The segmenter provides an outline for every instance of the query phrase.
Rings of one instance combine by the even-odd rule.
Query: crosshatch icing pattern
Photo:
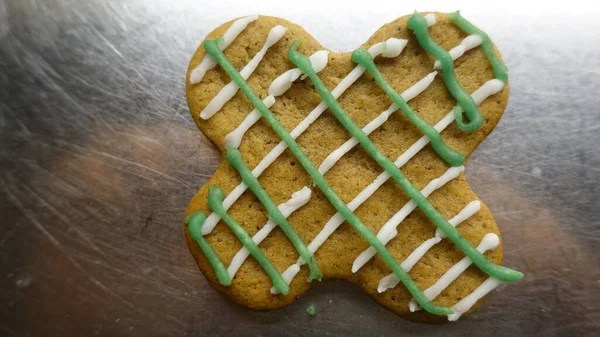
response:
[[[330,240],[335,240],[336,231],[345,223],[367,247],[340,252],[352,256],[352,261],[334,276],[367,273],[373,268],[387,271],[368,292],[378,300],[402,284],[410,296],[404,305],[409,313],[421,310],[455,320],[473,308],[479,300],[501,284],[518,281],[524,274],[490,261],[483,253],[499,249],[501,239],[494,231],[486,232],[475,244],[461,234],[461,225],[483,211],[481,201],[474,197],[462,205],[460,210],[447,218],[428,198],[462,178],[467,154],[454,147],[456,142],[444,140],[444,130],[454,127],[454,133],[475,134],[490,120],[479,106],[488,98],[502,92],[508,81],[507,70],[486,33],[472,25],[458,13],[423,15],[415,12],[406,21],[408,38],[390,37],[354,51],[345,57],[355,65],[329,88],[320,77],[330,64],[331,53],[326,50],[317,50],[308,55],[300,51],[303,41],[292,36],[284,21],[268,28],[268,33],[258,41],[251,41],[258,49],[244,66],[236,67],[226,55],[228,47],[232,46],[250,25],[259,22],[260,16],[249,16],[235,20],[218,38],[207,38],[202,45],[207,54],[189,72],[188,95],[191,87],[204,84],[212,71],[229,80],[196,111],[190,101],[191,112],[199,124],[216,117],[236,97],[243,97],[252,107],[251,111],[237,111],[244,117],[221,138],[221,145],[229,170],[236,170],[238,182],[230,189],[210,182],[202,195],[208,208],[200,211],[192,202],[185,221],[189,240],[203,256],[204,265],[209,265],[221,292],[234,287],[242,267],[253,259],[256,263],[253,273],[258,269],[269,277],[268,296],[279,298],[289,295],[292,283],[305,267],[308,273],[307,282],[322,279],[325,273],[317,251]],[[259,179],[265,171],[285,155],[299,164],[309,180],[278,205]],[[359,152],[378,168],[379,174],[349,199],[341,186],[332,186],[326,175],[341,161]],[[417,54],[421,51],[433,59],[430,71],[400,92],[395,89],[385,62],[401,58],[410,41]],[[389,107],[361,127],[346,111],[341,97],[351,95],[353,86],[363,86],[368,76],[372,90],[378,90]],[[321,161],[315,162],[298,141],[321,116],[342,127],[348,138],[332,150],[320,155]],[[379,189],[390,184],[408,198],[390,217],[378,224],[367,224],[357,214],[361,206],[376,196]],[[450,242],[463,257],[453,262],[426,286],[411,276],[411,270],[437,246]],[[302,113],[298,123],[289,130],[279,121],[276,109],[278,99],[285,106],[288,96],[300,82],[309,83],[307,95],[317,95],[321,103]],[[393,161],[381,150],[389,146],[371,138],[400,113],[401,123],[409,124],[422,136],[407,145]],[[455,62],[479,47],[493,76],[469,94],[456,75]],[[444,94],[454,101],[454,106],[432,125],[410,103],[427,93],[435,83],[443,83]],[[431,232],[404,256],[399,256],[389,247],[400,233],[398,229],[410,216],[423,218]],[[270,80],[257,90],[248,81],[283,39],[291,43],[282,61],[292,65],[286,71],[268,76]],[[279,143],[264,146],[269,149],[252,169],[246,162],[243,143],[254,141],[247,138],[252,127],[266,127],[277,135]],[[425,185],[419,189],[401,169],[423,151],[432,151],[437,166],[446,168],[432,179],[416,178]],[[444,292],[470,268],[486,278],[451,305],[437,304],[436,298],[446,297]],[[245,213],[266,212],[266,222],[252,229],[228,212],[244,194],[260,202],[262,210],[252,208]],[[281,231],[297,257],[284,266],[277,255],[277,266],[261,247],[261,242]],[[443,15],[465,35],[458,44],[448,50],[442,47],[429,31]],[[318,224],[307,216],[290,221],[292,214],[298,213],[311,202],[329,203],[330,213]],[[224,231],[212,233],[219,226],[228,229],[241,246],[227,261],[210,240],[216,240],[222,247]],[[298,230],[298,222],[310,223],[314,235],[310,237]],[[258,291],[255,284],[248,292]],[[392,76],[404,76],[400,70]]]

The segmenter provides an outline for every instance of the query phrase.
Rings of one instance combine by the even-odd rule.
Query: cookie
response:
[[[507,70],[489,37],[457,13],[415,13],[382,26],[362,47],[350,53],[330,53],[302,28],[278,17],[251,16],[228,22],[211,32],[194,54],[188,69],[186,90],[190,111],[198,127],[219,149],[223,157],[214,175],[196,194],[187,208],[184,230],[189,250],[211,285],[235,302],[257,310],[280,308],[295,301],[315,280],[338,278],[357,284],[381,305],[410,320],[434,322],[445,316],[451,321],[478,308],[484,296],[501,284],[519,280],[524,274],[499,265],[503,257],[499,230],[490,211],[470,188],[463,174],[465,159],[498,123],[508,100]]]

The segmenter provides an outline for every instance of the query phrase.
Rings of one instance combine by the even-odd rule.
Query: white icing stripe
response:
[[[502,284],[502,282],[492,277],[489,277],[471,293],[452,307],[453,314],[448,315],[448,321],[456,321],[476,303],[480,299],[497,287]]]
[[[427,252],[431,248],[442,240],[446,236],[438,236],[437,231],[435,236],[427,240],[418,247],[402,262],[401,267],[407,272],[409,272],[419,259],[423,257]],[[453,227],[455,227],[473,215],[480,210],[481,204],[477,199],[468,204],[454,217],[448,221]],[[378,285],[378,292],[381,293],[396,286],[399,282],[398,278],[392,273],[382,278]]]
[[[323,243],[345,220],[339,213],[336,213],[326,224],[319,234],[313,240],[308,247],[313,254]],[[375,180],[362,191],[347,205],[351,210],[355,209],[366,200],[382,185],[391,177],[386,171],[383,171]],[[477,105],[488,97],[501,91],[504,86],[503,81],[496,79],[490,79],[470,95]],[[422,137],[395,160],[395,165],[400,168],[429,143],[429,139],[425,136]],[[433,127],[440,133],[455,120],[453,111],[451,111]],[[289,285],[295,275],[290,272],[284,278]],[[302,265],[304,261],[298,261],[297,264]],[[275,289],[271,287],[271,292],[274,293]],[[293,264],[288,270],[291,268],[296,269]]]
[[[269,95],[262,101],[269,109],[275,102],[275,97],[283,94],[290,88],[292,84],[302,73],[298,68],[294,68],[287,71],[275,79],[271,84],[268,91]],[[224,138],[224,143],[225,147],[233,147],[238,148],[244,135],[250,127],[254,125],[261,117],[260,113],[257,109],[253,109],[247,116],[241,124]],[[329,52],[321,50],[316,52],[310,56],[311,63],[317,73],[324,69],[328,61],[328,56]]]
[[[279,96],[286,92],[291,86],[294,81],[302,74],[301,70],[297,68],[294,68],[287,71],[273,80],[268,90],[269,95],[275,96]],[[315,72],[318,73],[323,70],[326,66],[328,62],[328,57],[329,51],[323,50],[313,53],[309,58]]]
[[[433,237],[423,242],[419,247],[418,247],[401,263],[401,267],[407,272],[411,270],[418,261],[434,246],[443,240],[437,237]],[[388,278],[393,279],[397,281],[394,273],[392,278],[388,275],[380,280],[378,288],[378,292],[382,292],[379,287],[384,283],[384,279]],[[450,223],[454,226],[457,224]]]
[[[481,209],[481,203],[479,200],[475,200],[466,205],[451,221],[454,221],[458,225],[472,216],[476,213]],[[445,233],[441,229],[437,228],[435,233],[435,237],[442,239],[447,237]],[[452,225],[455,226],[457,225]]]
[[[225,148],[234,147],[239,148],[243,136],[247,130],[259,120],[261,116],[258,110],[254,109],[248,115],[242,122],[238,127],[224,137],[223,142]],[[269,108],[275,103],[275,98],[270,95],[263,99],[263,103]]]
[[[424,294],[430,301],[434,299],[453,282],[473,263],[468,257],[464,257],[463,259],[454,265],[440,277],[436,283],[424,291]],[[489,250],[497,248],[500,242],[499,237],[493,233],[489,233],[484,236],[477,249],[482,254]],[[409,310],[413,312],[421,309],[420,308],[414,299],[409,302]]]
[[[284,35],[288,28],[278,25],[271,29],[264,44],[260,50],[239,73],[245,81],[249,78],[249,77],[255,70],[264,57],[270,47],[279,41]],[[231,81],[224,87],[218,93],[207,105],[200,113],[200,117],[205,120],[210,118],[224,106],[237,92],[239,88],[235,82]]]
[[[481,37],[477,35],[469,35],[461,41],[459,45],[451,49],[449,52],[453,60],[455,60],[463,55],[467,51],[472,49],[480,45],[482,41]],[[441,69],[441,64],[437,59],[434,64],[434,69]]]
[[[337,161],[359,143],[354,137],[347,141],[342,145],[327,156],[320,166],[319,171],[324,174],[337,163]],[[438,71],[434,71],[403,92],[401,95],[405,101],[409,101],[427,89],[434,79]],[[383,112],[377,117],[370,122],[363,128],[363,132],[368,135],[385,123],[392,114],[398,110],[398,107],[393,103],[388,109]]]
[[[258,15],[254,15],[238,19],[227,29],[223,36],[223,41],[219,44],[219,48],[224,51],[237,37],[247,26],[251,22],[256,21],[259,17]],[[190,77],[190,83],[193,84],[199,83],[203,78],[207,71],[215,67],[217,63],[213,60],[211,56],[207,53],[204,57],[200,64],[191,72]]]
[[[278,207],[280,211],[286,218],[293,212],[307,203],[310,199],[311,195],[311,190],[307,187],[304,188],[293,194],[291,199],[286,202],[279,205]],[[228,272],[231,278],[233,278],[245,260],[249,255],[249,251],[244,247],[238,251],[232,260],[228,268]],[[253,237],[253,240],[258,246],[266,237],[277,225],[272,219],[269,219],[266,225],[261,228]]]
[[[427,22],[428,27],[429,26],[431,26],[436,23],[436,19],[434,14],[432,13],[425,15],[424,19],[425,18]]]
[[[403,220],[415,210],[417,206],[415,202],[411,199],[395,214],[384,224],[377,234],[377,236],[380,240],[385,245],[397,235],[397,227]],[[421,190],[421,194],[426,197],[427,197],[436,190],[440,188],[450,181],[456,178],[460,173],[464,171],[464,166],[460,166],[458,167],[451,167],[440,177],[431,181]],[[377,251],[372,247],[370,247],[365,250],[353,261],[352,272],[355,273],[375,255]]]
[[[368,49],[373,58],[386,51],[387,55],[400,53],[402,48],[406,45],[407,41],[394,38],[391,38],[386,41],[375,44]],[[328,108],[325,102],[322,101],[319,105],[310,112],[306,118],[302,121],[290,132],[290,136],[295,139],[301,134]],[[286,143],[282,141],[270,151],[252,171],[253,175],[257,177],[283,153],[287,147]],[[332,96],[337,99],[344,92],[364,73],[365,69],[358,64],[331,92]],[[232,190],[223,201],[224,210],[228,210],[231,206],[243,193],[248,187],[242,182]],[[214,228],[220,219],[218,215],[213,212],[207,218],[202,229],[203,235],[209,234]]]

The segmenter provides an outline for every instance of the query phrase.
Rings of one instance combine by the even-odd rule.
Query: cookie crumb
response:
[[[316,310],[314,306],[312,305],[310,305],[306,310],[308,315],[313,316],[317,315],[316,314]]]

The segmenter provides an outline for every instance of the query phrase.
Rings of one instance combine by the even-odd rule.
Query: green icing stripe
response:
[[[429,36],[427,23],[425,18],[416,11],[409,19],[407,24],[409,29],[413,31],[419,43],[427,52],[440,61],[442,66],[443,80],[450,93],[457,101],[464,111],[464,113],[468,119],[468,123],[463,122],[462,114],[456,118],[457,125],[464,131],[473,131],[480,127],[483,122],[483,117],[476,104],[469,94],[463,88],[456,78],[452,56],[445,49],[440,46]],[[455,109],[455,114],[460,110]]]
[[[463,164],[465,160],[464,155],[448,147],[442,140],[439,133],[435,129],[420,118],[407,103],[400,94],[397,93],[385,80],[377,68],[370,53],[366,50],[362,49],[357,49],[352,54],[352,60],[365,68],[373,77],[386,94],[393,102],[404,114],[421,132],[425,134],[430,141],[433,148],[438,155],[451,166],[459,166]]]
[[[495,77],[505,83],[508,81],[508,70],[506,66],[499,58],[495,52],[493,44],[488,35],[483,31],[477,28],[460,15],[460,11],[456,11],[456,12],[448,14],[451,20],[462,30],[471,35],[476,35],[480,37],[482,42],[481,44],[481,48],[491,65]]]
[[[523,277],[522,273],[490,262],[463,237],[433,206],[429,201],[415,186],[411,184],[398,167],[378,149],[358,125],[354,123],[327,89],[313,69],[309,58],[295,50],[300,42],[296,41],[289,50],[288,57],[296,66],[311,78],[314,86],[335,116],[339,121],[372,157],[390,174],[403,190],[438,228],[442,230],[469,258],[476,265],[487,274],[505,282],[515,282]]]
[[[223,207],[222,204],[224,197],[223,190],[217,186],[209,186],[208,202],[211,209],[222,219],[223,219],[243,245],[263,268],[271,279],[274,287],[282,294],[286,295],[289,290],[288,284],[284,280],[279,272],[266,256],[262,252],[256,243],[252,239],[245,229],[238,224],[227,212]]]
[[[376,236],[360,220],[347,206],[343,200],[339,197],[292,137],[278,121],[268,108],[249,86],[236,69],[229,61],[218,47],[219,39],[215,40],[206,40],[203,44],[205,49],[224,70],[237,85],[261,114],[263,118],[283,140],[291,151],[311,177],[314,182],[336,209],[353,227],[363,237],[374,247],[382,258],[408,290],[422,308],[435,315],[448,315],[452,313],[451,309],[433,304],[428,299]],[[304,63],[312,76],[324,87],[314,72],[307,57]],[[290,60],[297,59],[291,48],[290,50]],[[303,54],[295,53],[299,56],[305,57]]]
[[[209,262],[215,271],[220,284],[227,286],[231,285],[232,280],[226,268],[215,251],[204,238],[202,234],[202,227],[206,219],[204,212],[198,211],[185,218],[185,222],[188,226],[188,230],[190,235],[198,244]]]
[[[254,193],[267,210],[269,217],[273,219],[283,231],[290,240],[304,261],[308,264],[310,271],[309,282],[315,279],[322,280],[322,274],[317,264],[315,259],[295,230],[291,227],[286,218],[281,212],[272,200],[248,167],[245,164],[240,153],[237,149],[231,147],[227,149],[227,158],[229,162],[239,173],[243,181]]]

